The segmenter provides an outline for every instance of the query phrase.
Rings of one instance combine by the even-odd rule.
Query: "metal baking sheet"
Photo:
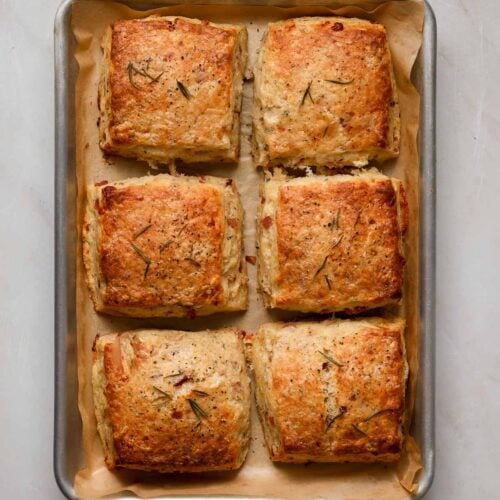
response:
[[[75,43],[71,29],[71,9],[73,0],[65,0],[57,11],[54,30],[55,50],[55,255],[56,262],[55,291],[55,388],[54,467],[55,478],[63,494],[74,499],[73,478],[83,463],[81,423],[78,407],[78,392],[76,346],[75,283],[76,238],[75,219],[76,206],[75,133],[74,92],[78,69],[74,54]],[[422,498],[430,488],[434,473],[434,347],[435,323],[434,319],[435,287],[435,77],[436,51],[436,22],[431,8],[426,2],[423,44],[413,72],[414,82],[421,96],[421,123],[419,140],[420,154],[420,260],[421,271],[420,282],[420,361],[413,431],[422,453],[423,470],[419,478],[419,488],[414,498]],[[138,10],[176,3],[168,0],[146,3],[122,2]],[[239,1],[243,4],[291,6],[294,0]],[[328,5],[328,1],[301,1],[301,5]],[[223,4],[224,0],[206,1],[202,3]]]

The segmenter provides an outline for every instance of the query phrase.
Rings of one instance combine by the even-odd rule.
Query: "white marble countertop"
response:
[[[500,2],[496,0],[431,0],[438,20],[438,95],[437,330],[437,471],[429,499],[499,499],[496,482],[500,464],[500,327],[495,315],[500,306],[500,109]],[[2,181],[0,185],[0,318],[2,346],[0,353],[0,484],[2,499],[53,499],[61,497],[52,474],[53,403],[53,258],[53,173],[54,169],[53,98],[53,19],[59,0],[0,0],[0,124]]]

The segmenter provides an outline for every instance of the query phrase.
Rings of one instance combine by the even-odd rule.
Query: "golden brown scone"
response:
[[[266,181],[261,188],[261,202],[257,224],[258,258],[258,273],[260,288],[266,307],[321,313],[340,311],[356,312],[399,302],[402,295],[404,273],[403,236],[406,230],[408,209],[403,187],[399,180],[382,175],[374,170],[356,175],[314,176],[291,179],[278,174]]]
[[[156,162],[168,162],[177,158],[187,162],[210,161],[237,161],[239,154],[239,131],[243,74],[245,70],[247,55],[247,32],[244,26],[217,24],[181,17],[166,17],[153,16],[142,19],[118,20],[110,25],[103,39],[104,58],[102,63],[99,96],[100,116],[100,146],[105,152]]]
[[[248,449],[250,416],[250,388],[241,339],[236,329],[229,328],[216,331],[188,332],[152,330],[131,331],[97,337],[94,346],[93,381],[95,411],[108,469],[123,468],[138,469],[162,472],[192,472],[237,469],[242,465]]]
[[[328,17],[306,17],[271,23],[259,54],[255,70],[254,94],[253,139],[254,158],[257,164],[266,167],[278,165],[299,167],[316,166],[364,166],[371,160],[383,161],[399,155],[400,122],[397,91],[386,34],[385,26],[354,18]]]
[[[83,230],[83,253],[88,285],[97,311],[113,315],[141,317],[192,317],[216,312],[244,310],[247,306],[247,285],[246,268],[242,250],[242,230],[243,212],[235,184],[231,179],[158,175],[105,184],[101,183],[87,187],[87,207]]]
[[[257,404],[267,446],[273,461],[300,463],[308,461],[321,462],[393,462],[399,459],[403,438],[402,428],[407,372],[403,334],[405,321],[367,318],[359,320],[332,320],[323,322],[271,323],[263,325],[253,339],[253,366],[255,374]]]

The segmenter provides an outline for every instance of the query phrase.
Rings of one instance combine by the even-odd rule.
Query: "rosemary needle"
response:
[[[337,80],[327,79],[323,81],[325,81],[331,83],[342,85],[345,85],[350,84],[354,81],[353,79],[348,81],[343,81]]]
[[[153,226],[152,225],[151,223],[142,228],[137,232],[134,235],[134,239],[136,239],[144,233]]]
[[[304,92],[300,105],[300,107],[304,105],[306,99],[308,96],[312,103],[314,103],[310,90],[312,83],[312,81],[310,81],[305,91]]]
[[[136,245],[132,242],[130,244],[134,250],[141,258],[145,263],[146,264],[144,274],[144,278],[146,277],[151,263],[151,259],[145,255],[141,249]]]
[[[357,431],[363,435],[367,437],[368,437],[368,434],[361,429],[358,425],[354,424],[352,424],[352,427]]]
[[[208,418],[208,414],[199,404],[196,400],[192,399],[188,399],[191,409],[197,418],[198,420],[197,426],[201,425],[201,420],[204,418]]]
[[[157,399],[167,398],[171,399],[172,398],[171,395],[162,390],[155,386],[153,386],[153,390],[154,389],[159,392],[162,396],[161,397]]]
[[[330,362],[339,367],[343,367],[345,365],[337,361],[327,354],[322,351],[320,351],[318,350],[317,352],[327,359]]]
[[[183,83],[177,80],[176,82],[179,89],[184,96],[185,98],[189,100],[191,97],[191,95]]]
[[[346,413],[346,409],[342,408],[340,408],[339,411],[340,412],[332,417],[328,418],[327,419],[327,426],[325,430],[325,434],[328,431],[335,421],[345,413]]]
[[[389,408],[385,408],[387,409],[382,409],[375,412],[368,417],[363,421],[367,422],[371,420],[371,419],[385,412],[388,412],[393,410]]]

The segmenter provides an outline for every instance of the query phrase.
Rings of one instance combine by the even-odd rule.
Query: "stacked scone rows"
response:
[[[408,222],[406,198],[401,182],[364,166],[398,156],[400,130],[397,91],[384,26],[357,19],[314,17],[270,23],[254,69],[253,154],[255,165],[262,168],[257,234],[258,280],[264,306],[306,313],[352,315],[401,302],[404,276],[404,235]],[[247,278],[242,236],[243,210],[234,180],[207,176],[190,177],[173,173],[130,179],[114,183],[100,182],[88,187],[83,248],[88,287],[97,312],[130,317],[191,317],[247,309]],[[192,472],[240,468],[247,453],[250,429],[250,383],[245,362],[243,333],[235,328],[207,331],[138,330],[95,337],[93,379],[95,410],[107,466],[166,472]],[[271,460],[289,462],[395,462],[400,458],[407,372],[403,319],[385,316],[264,324],[255,335],[247,335],[248,357],[254,373],[257,405]],[[114,22],[106,32],[99,97],[101,147],[105,152],[172,166],[174,162],[237,162],[239,155],[239,119],[247,54],[246,28],[178,17],[155,17]]]

